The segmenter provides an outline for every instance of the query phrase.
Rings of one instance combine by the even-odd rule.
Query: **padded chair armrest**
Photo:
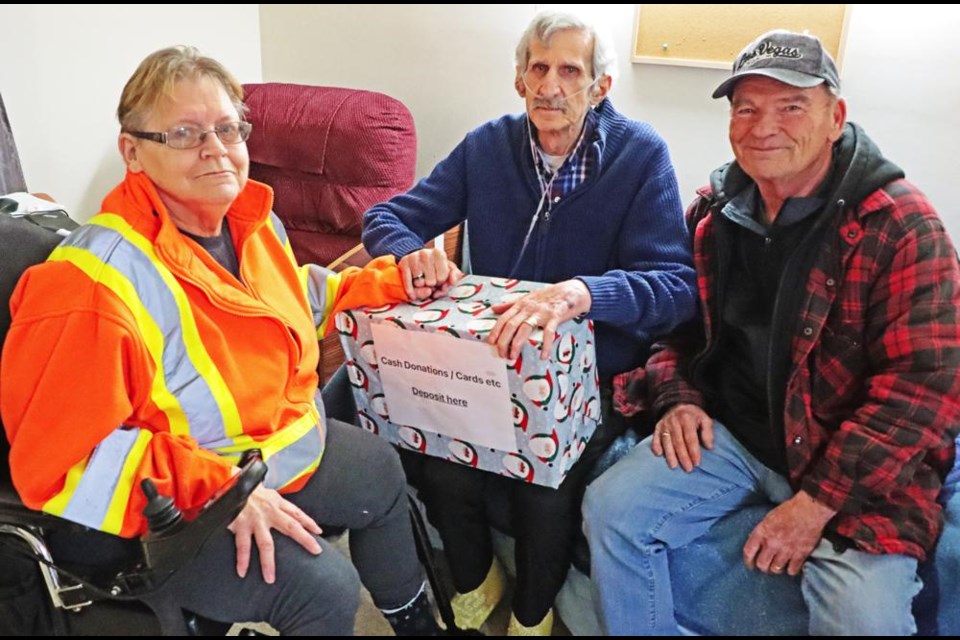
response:
[[[362,214],[372,206],[408,189],[414,181],[416,160],[416,133],[412,115],[400,101],[380,93],[353,89],[279,83],[245,84],[245,101],[250,110],[247,118],[255,126],[247,145],[250,157],[250,178],[269,184],[274,190],[274,210],[284,223],[295,255],[303,263],[326,264],[360,240]]]

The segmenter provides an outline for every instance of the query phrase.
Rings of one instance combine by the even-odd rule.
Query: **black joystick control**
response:
[[[172,533],[183,525],[183,519],[181,511],[176,507],[172,498],[160,494],[151,478],[146,478],[141,481],[141,488],[148,502],[143,511],[143,515],[147,520],[148,528],[153,534]]]

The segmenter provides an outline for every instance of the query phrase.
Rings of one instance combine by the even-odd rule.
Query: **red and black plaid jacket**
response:
[[[839,512],[827,527],[870,553],[903,553],[922,559],[937,540],[942,518],[936,498],[954,457],[954,439],[960,426],[960,278],[955,250],[931,204],[912,184],[900,178],[873,192],[857,205],[841,207],[840,217],[815,261],[807,282],[797,328],[790,345],[791,357],[783,412],[790,484]],[[686,213],[693,239],[702,321],[696,329],[656,345],[646,367],[620,375],[615,381],[616,407],[627,416],[649,407],[658,415],[677,403],[705,404],[702,394],[691,384],[691,362],[711,344],[718,318],[713,274],[717,273],[714,231],[720,204],[707,187]]]

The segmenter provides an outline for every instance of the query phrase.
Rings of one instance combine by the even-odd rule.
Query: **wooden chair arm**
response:
[[[333,271],[341,271],[349,266],[362,266],[369,262],[372,258],[365,250],[361,242],[339,256],[326,266]]]

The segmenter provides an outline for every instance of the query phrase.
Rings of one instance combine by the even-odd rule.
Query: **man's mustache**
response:
[[[533,102],[533,107],[536,108],[561,109],[565,109],[567,101],[565,97],[559,96],[561,97],[549,98],[535,98]]]

